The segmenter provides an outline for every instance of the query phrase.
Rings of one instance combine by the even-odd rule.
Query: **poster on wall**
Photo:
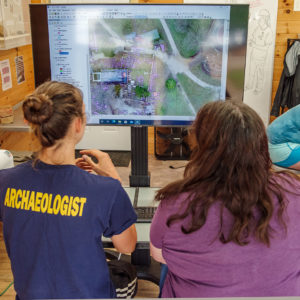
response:
[[[300,11],[300,0],[294,0],[294,11]]]
[[[197,3],[226,4],[249,4],[250,9],[249,13],[248,34],[247,50],[243,101],[254,109],[260,115],[266,126],[269,122],[272,90],[273,70],[275,46],[276,30],[277,17],[278,1],[270,0],[184,0],[184,3],[189,4]]]
[[[24,82],[25,80],[25,74],[24,67],[23,56],[18,56],[16,57],[15,58],[15,63],[17,79],[18,84],[20,84]]]
[[[4,91],[9,89],[12,88],[12,82],[10,66],[9,59],[5,59],[7,60],[0,61],[0,70],[2,81],[2,90]]]

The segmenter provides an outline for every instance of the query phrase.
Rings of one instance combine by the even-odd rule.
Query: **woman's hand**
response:
[[[83,157],[77,159],[76,161],[76,165],[80,168],[89,172],[93,171],[99,175],[110,177],[111,177],[120,181],[121,183],[121,179],[119,175],[108,154],[99,150],[83,150],[79,152],[82,156]],[[94,156],[97,160],[98,162],[96,163],[92,160],[90,156]]]

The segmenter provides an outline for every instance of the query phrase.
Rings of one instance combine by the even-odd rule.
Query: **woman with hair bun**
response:
[[[176,297],[252,297],[275,296],[300,296],[300,241],[299,237],[300,219],[300,181],[296,175],[286,172],[275,173],[271,168],[271,162],[268,150],[268,141],[263,122],[254,110],[241,102],[225,101],[218,101],[207,104],[199,111],[193,126],[196,141],[196,145],[190,161],[187,166],[183,178],[166,186],[157,193],[156,198],[160,203],[152,222],[150,236],[152,256],[158,261],[168,265],[168,271],[162,291],[162,296],[167,298]]]
[[[83,298],[112,298],[116,296],[115,288],[111,281],[105,255],[101,241],[101,236],[110,237],[115,247],[119,252],[128,253],[134,250],[136,242],[135,220],[136,216],[129,199],[119,181],[119,176],[107,154],[94,150],[84,151],[77,167],[75,159],[75,146],[83,136],[86,122],[82,95],[79,89],[67,83],[50,81],[39,86],[32,94],[25,98],[23,105],[24,117],[41,143],[41,149],[33,162],[28,162],[9,169],[0,171],[0,216],[3,222],[4,238],[14,277],[14,285],[18,299]],[[100,175],[91,174],[79,168],[92,169]],[[88,155],[96,156],[98,163],[92,163]]]

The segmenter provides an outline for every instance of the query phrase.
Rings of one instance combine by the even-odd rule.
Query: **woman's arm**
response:
[[[111,238],[114,246],[118,252],[123,253],[132,253],[135,249],[136,244],[137,240],[137,235],[135,225],[133,224],[128,228],[121,233],[117,235],[113,235]]]
[[[76,160],[76,165],[81,168],[89,172],[93,171],[99,175],[111,177],[120,181],[121,183],[121,179],[119,175],[108,154],[99,150],[83,150],[79,152],[82,154],[82,157]],[[94,163],[90,156],[94,156],[97,160],[99,162],[95,163]]]
[[[166,262],[162,254],[163,242],[165,234],[168,228],[166,224],[167,221],[168,209],[167,205],[162,205],[162,203],[160,203],[152,220],[152,222],[150,230],[150,253],[153,258],[157,261],[161,263],[166,264]]]
[[[157,261],[161,263],[166,264],[166,262],[163,257],[162,254],[162,249],[156,248],[150,241],[150,253],[153,258]]]

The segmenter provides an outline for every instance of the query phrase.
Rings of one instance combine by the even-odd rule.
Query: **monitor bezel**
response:
[[[149,3],[145,4],[133,3],[65,3],[33,4],[29,4],[30,10],[31,33],[32,41],[32,50],[34,70],[34,75],[35,87],[37,87],[45,81],[51,80],[50,50],[49,45],[48,18],[47,7],[52,6],[129,6],[174,6],[218,6],[243,7],[248,8],[248,20],[249,18],[250,4],[240,4],[192,3]],[[129,123],[130,119],[122,119],[116,118],[114,123],[110,122],[96,123],[87,123],[88,126],[149,126],[182,127],[188,127],[192,125],[193,121],[159,120],[138,120],[138,122]],[[247,44],[249,28],[249,21],[246,28],[246,39],[244,55],[244,70],[243,85],[245,85],[245,77],[247,50]],[[41,14],[33,14],[31,10],[39,9]],[[231,100],[231,97],[226,95],[226,99],[223,101]],[[117,122],[126,120],[127,124]],[[243,94],[240,101],[243,101],[244,89],[243,90]],[[37,35],[43,39],[36,39]],[[228,65],[227,67],[227,75],[228,73]],[[229,36],[231,32],[229,29]]]

